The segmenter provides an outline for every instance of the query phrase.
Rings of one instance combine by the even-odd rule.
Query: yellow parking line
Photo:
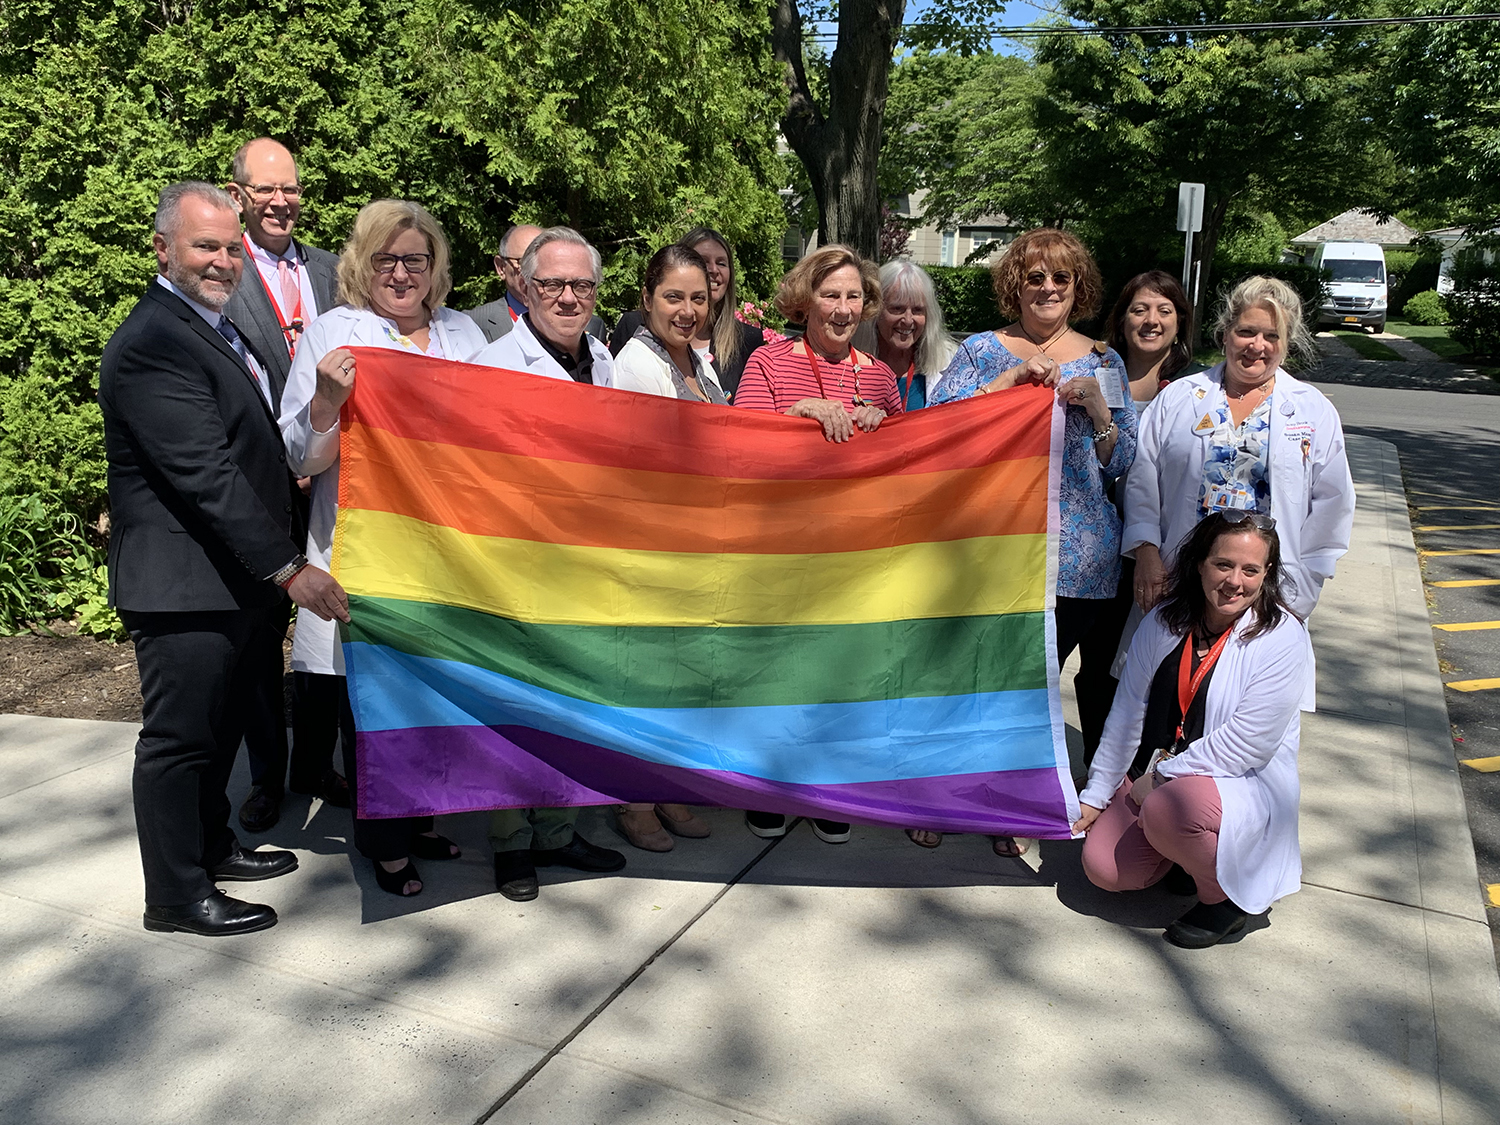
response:
[[[1484,678],[1470,680],[1449,682],[1444,686],[1463,692],[1470,692],[1500,688],[1500,678]]]
[[[1474,579],[1470,580],[1454,580],[1436,581],[1428,584],[1435,587],[1450,588],[1463,588],[1496,585],[1500,585],[1500,579]]]
[[[1486,621],[1484,622],[1473,622],[1442,624],[1436,624],[1435,628],[1445,631],[1470,631],[1500,629],[1500,621]]]
[[[1461,764],[1481,772],[1500,772],[1500,756],[1463,760]]]
[[[1486,886],[1487,905],[1496,907],[1500,907],[1500,884],[1491,884]]]
[[[1484,505],[1443,505],[1425,506],[1415,508],[1419,511],[1457,510],[1466,511],[1500,511],[1500,506]]]
[[[1482,549],[1440,550],[1420,550],[1419,554],[1430,557],[1447,556],[1488,555],[1500,554],[1500,548],[1484,548]]]
[[[1500,529],[1500,524],[1466,524],[1464,525],[1424,525],[1415,527],[1414,532],[1440,532],[1470,530],[1491,530]]]

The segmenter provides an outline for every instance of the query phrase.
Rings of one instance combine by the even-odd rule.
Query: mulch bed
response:
[[[141,698],[133,645],[111,643],[73,634],[69,626],[59,623],[51,627],[57,636],[27,635],[0,637],[0,712],[58,717],[139,722],[141,714]]]

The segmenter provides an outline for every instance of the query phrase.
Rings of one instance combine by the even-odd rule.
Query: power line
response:
[[[987,31],[992,38],[1044,38],[1060,36],[1146,35],[1207,34],[1285,30],[1330,30],[1346,28],[1452,23],[1480,21],[1491,22],[1500,21],[1500,13],[1471,13],[1291,21],[1237,22],[1119,26],[1032,25],[1007,27],[979,27],[968,30]],[[837,40],[837,32],[816,32],[807,37],[818,40]],[[907,27],[919,27],[922,20]]]

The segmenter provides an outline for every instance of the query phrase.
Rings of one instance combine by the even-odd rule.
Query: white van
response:
[[[1369,327],[1378,333],[1383,332],[1387,316],[1387,283],[1384,251],[1379,244],[1357,242],[1323,242],[1316,247],[1311,264],[1315,267],[1329,271],[1328,294],[1318,312],[1317,326],[1334,325]]]

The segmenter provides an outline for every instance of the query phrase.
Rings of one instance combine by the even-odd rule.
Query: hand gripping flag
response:
[[[1052,626],[1061,414],[1049,389],[1025,387],[886,421],[878,432],[831,445],[812,421],[607,389],[375,349],[358,351],[357,391],[344,409],[334,571],[351,598],[344,652],[358,734],[360,815],[377,818],[505,807],[677,801],[936,830],[1065,838],[1078,811],[1064,744]]]

